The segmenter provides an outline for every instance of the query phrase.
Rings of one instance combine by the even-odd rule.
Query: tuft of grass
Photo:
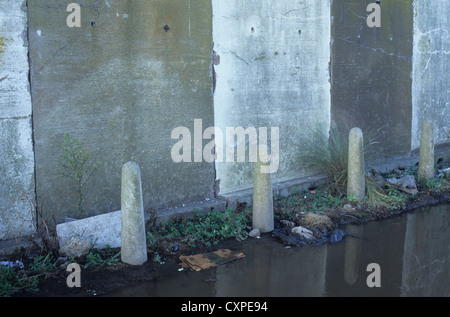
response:
[[[397,189],[387,184],[387,190],[386,190],[376,183],[369,177],[366,177],[366,193],[367,197],[366,202],[370,207],[376,209],[380,207],[392,210],[398,208],[402,208],[406,205],[407,198],[406,194],[402,193]]]
[[[8,297],[14,294],[23,290],[27,290],[35,292],[38,291],[38,276],[36,275],[30,276],[14,268],[0,266],[0,297]]]
[[[27,291],[36,292],[39,290],[38,286],[40,277],[49,275],[56,271],[56,260],[53,253],[38,255],[29,265],[28,268],[5,267],[0,264],[0,297],[9,297],[21,291]]]
[[[335,128],[330,129],[329,136],[317,125],[311,132],[311,136],[305,140],[305,145],[304,150],[301,156],[301,159],[307,166],[320,173],[326,175],[330,178],[330,183],[337,192],[344,192],[346,188],[347,176],[348,148],[348,140]]]
[[[120,250],[118,251],[109,247],[102,249],[92,249],[86,256],[86,261],[85,268],[91,267],[98,268],[106,266],[115,266],[120,258]]]
[[[311,168],[329,177],[328,188],[334,195],[341,195],[346,193],[347,185],[348,153],[348,137],[339,132],[335,126],[331,128],[328,136],[317,124],[315,128],[312,132],[310,138],[306,140],[306,145],[305,150],[301,158]],[[384,189],[379,186],[366,177],[366,190],[369,204],[375,207],[383,207],[392,206],[391,203],[398,205],[397,201],[388,196]],[[366,159],[372,155],[372,145],[376,143],[376,139],[380,129],[364,133],[364,154]],[[349,197],[350,202],[352,197]]]

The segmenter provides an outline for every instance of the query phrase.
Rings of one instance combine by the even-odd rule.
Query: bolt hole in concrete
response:
[[[426,207],[386,220],[358,225],[349,225],[341,227],[359,238],[346,238],[340,243],[311,247],[287,248],[269,234],[265,234],[259,239],[248,238],[244,243],[237,243],[234,251],[245,253],[245,258],[208,270],[199,272],[187,271],[179,272],[175,266],[173,271],[156,280],[130,288],[119,289],[108,296],[167,296],[174,297],[255,296],[278,297],[309,296],[450,296],[450,228],[450,204],[432,207]],[[368,269],[373,267],[378,267],[378,284],[372,282],[373,272]]]

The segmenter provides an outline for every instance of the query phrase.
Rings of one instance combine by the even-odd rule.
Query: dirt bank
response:
[[[75,297],[100,296],[119,288],[127,286],[131,286],[157,278],[178,269],[179,258],[181,252],[172,250],[155,256],[151,250],[149,254],[149,261],[138,267],[129,266],[119,261],[110,266],[92,267],[85,268],[86,259],[78,259],[81,266],[81,288],[69,288],[65,282],[70,273],[66,271],[64,265],[39,278],[38,291],[23,291],[13,294],[14,297],[65,297],[70,296]],[[328,230],[348,223],[358,224],[370,221],[377,221],[408,212],[420,207],[450,203],[450,190],[439,194],[419,194],[409,201],[404,209],[386,210],[374,213],[361,208],[354,208],[343,211],[339,208],[323,213],[332,220],[332,224],[303,224],[314,230]],[[192,254],[223,248],[228,248],[232,249],[240,243],[246,243],[230,239],[212,247],[192,249],[188,251]],[[25,265],[32,261],[33,250],[27,250],[26,255],[20,255]],[[121,251],[117,249],[109,251],[113,253]],[[298,221],[305,221],[304,217]],[[183,249],[185,256],[187,251]]]

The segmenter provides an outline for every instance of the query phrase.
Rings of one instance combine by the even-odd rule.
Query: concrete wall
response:
[[[104,164],[86,185],[86,207],[94,214],[120,209],[120,181],[122,165],[131,159],[141,166],[145,210],[156,209],[202,199],[213,196],[214,172],[212,163],[173,163],[171,156],[171,148],[175,142],[171,138],[172,129],[183,125],[193,131],[193,118],[202,118],[205,126],[213,125],[211,61],[212,54],[211,1],[141,0],[76,1],[81,5],[81,27],[69,28],[66,23],[68,4],[74,1],[35,0],[29,2],[29,19],[31,71],[34,112],[36,163],[36,180],[38,197],[46,200],[46,211],[60,215],[75,215],[77,210],[76,187],[54,174],[64,133],[69,133],[82,142],[92,154],[93,159]]]
[[[32,139],[32,122],[31,117],[32,111],[28,80],[29,68],[28,64],[27,21],[27,14],[25,1],[16,1],[0,0],[0,7],[0,199],[1,203],[0,212],[0,239],[16,237],[29,234],[33,231],[33,215],[31,207],[26,198],[30,198],[32,202],[35,196],[34,183],[34,159]]]
[[[332,88],[331,92],[332,104],[331,110],[333,119],[342,132],[346,133],[355,126],[361,127],[366,134],[382,127],[382,132],[375,147],[377,155],[383,157],[407,153],[410,149],[411,139],[411,83],[412,49],[413,42],[412,35],[413,18],[412,9],[412,0],[387,0],[381,1],[381,27],[370,28],[367,24],[366,19],[368,15],[366,11],[368,4],[375,1],[345,0],[334,0],[331,11],[332,17]]]
[[[450,80],[449,76],[450,54],[450,19],[449,15],[450,3],[444,0],[428,1],[414,0],[414,42],[413,49],[414,55],[412,77],[412,138],[411,149],[417,149],[420,145],[420,134],[422,122],[426,120],[433,122],[435,129],[435,140],[436,144],[450,143],[450,126],[449,122],[450,110]]]
[[[232,1],[213,0],[213,29],[214,49],[221,62],[215,66],[216,78],[214,101],[216,126],[225,131],[226,127],[258,128],[267,126],[269,134],[272,127],[280,127],[280,159],[278,172],[272,175],[274,181],[283,180],[308,175],[301,167],[299,158],[303,136],[318,123],[328,128],[330,119],[330,85],[329,81],[330,39],[330,5],[328,1],[296,1],[292,0],[278,1],[262,0]],[[247,156],[246,163],[234,163],[230,162],[216,163],[217,177],[220,181],[220,189],[223,194],[251,187],[253,180],[253,165]],[[236,139],[235,149],[239,146]]]
[[[449,1],[383,0],[381,6],[381,28],[369,28],[366,23],[368,0],[298,1],[238,0],[92,0],[66,1],[48,0],[16,1],[0,0],[0,199],[0,240],[31,231],[32,214],[27,202],[17,198],[26,196],[44,203],[44,211],[59,218],[77,215],[76,186],[55,174],[64,132],[69,133],[85,145],[95,161],[104,163],[85,186],[86,206],[90,215],[120,210],[120,177],[122,165],[131,159],[141,165],[145,210],[158,209],[201,201],[214,196],[214,180],[220,179],[221,195],[252,187],[253,169],[247,146],[245,162],[208,162],[175,163],[170,154],[176,141],[170,137],[176,127],[186,127],[193,135],[195,118],[202,121],[202,130],[215,125],[223,132],[228,128],[268,128],[268,135],[274,128],[279,127],[279,166],[272,179],[277,182],[310,176],[313,172],[304,169],[300,160],[303,142],[317,123],[326,131],[334,123],[344,132],[357,125],[368,131],[382,128],[380,143],[374,148],[380,157],[407,155],[418,147],[421,122],[426,119],[436,123],[436,144],[449,144],[449,82],[447,69],[449,52]],[[69,14],[65,9],[71,1],[81,5],[81,27],[68,28],[66,21]],[[236,153],[240,144],[236,138],[231,149]],[[202,140],[199,145],[204,146],[210,140]]]

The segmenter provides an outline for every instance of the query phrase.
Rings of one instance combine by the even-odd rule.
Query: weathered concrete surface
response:
[[[264,173],[261,171],[261,167],[267,165],[267,157],[261,158],[259,154],[258,158],[254,165],[254,180],[253,193],[252,226],[253,228],[257,228],[261,233],[265,233],[273,231],[274,227],[273,193],[271,178],[270,173]]]
[[[355,196],[358,201],[363,201],[366,192],[365,183],[365,172],[364,149],[364,145],[363,134],[360,128],[352,128],[349,133],[348,150],[348,157],[347,180],[347,197]]]
[[[125,164],[122,169],[121,198],[121,258],[122,262],[132,265],[141,265],[147,261],[146,233],[145,228],[144,210],[141,175],[139,164],[130,161]]]
[[[411,77],[412,55],[412,33],[413,21],[412,0],[381,0],[381,27],[368,28],[366,19],[369,14],[366,10],[368,4],[376,1],[344,0],[333,0],[331,6],[332,24],[331,31],[332,35],[331,68],[332,86],[331,93],[332,105],[331,109],[332,119],[336,122],[342,133],[347,134],[348,130],[355,126],[361,127],[365,135],[382,127],[382,133],[373,147],[378,156],[387,157],[409,152],[411,140]]]
[[[31,71],[34,111],[37,195],[46,198],[46,212],[61,216],[74,214],[77,209],[75,187],[54,175],[63,133],[71,134],[82,142],[92,154],[93,159],[104,163],[86,186],[86,207],[94,214],[120,209],[120,178],[122,165],[131,159],[141,166],[144,196],[144,205],[147,210],[196,201],[213,196],[214,173],[213,164],[203,163],[173,163],[171,157],[171,148],[176,141],[170,140],[173,128],[184,126],[192,130],[193,118],[202,118],[204,126],[213,126],[211,58],[212,54],[211,4],[209,0],[191,1],[166,0],[100,1],[80,0],[81,12],[81,28],[68,28],[66,6],[73,1],[36,0],[28,2],[29,12]]]
[[[24,235],[28,235],[34,231],[33,221],[34,217],[30,203],[24,198],[29,198],[33,203],[35,194],[34,185],[34,157],[32,139],[32,122],[31,118],[32,110],[28,79],[29,68],[28,64],[27,21],[27,15],[25,1],[16,1],[0,0],[0,202],[0,239],[19,238]]]
[[[435,145],[450,143],[450,75],[448,70],[450,63],[450,2],[445,0],[426,1],[414,0],[414,42],[413,49],[414,55],[412,68],[412,127],[411,150],[417,149],[420,145],[420,135],[422,122],[426,120],[432,122],[435,130]]]
[[[61,223],[56,226],[59,243],[61,246],[65,241],[69,240],[73,237],[78,236],[91,242],[95,248],[104,248],[108,246],[116,248],[121,246],[121,211],[116,211],[96,216],[69,222]]]
[[[434,128],[432,123],[428,121],[424,121],[422,125],[421,134],[420,152],[419,161],[419,165],[418,169],[417,176],[419,180],[427,179],[435,177],[435,147]]]
[[[280,159],[278,172],[271,176],[274,182],[305,176],[306,172],[299,162],[299,154],[302,149],[302,138],[318,123],[328,129],[330,121],[330,85],[329,81],[330,39],[330,1],[309,0],[305,1],[284,0],[280,1],[261,0],[243,1],[233,0],[227,1],[213,0],[213,31],[214,49],[216,53],[214,106],[215,112],[215,125],[223,131],[228,127],[257,128],[268,127],[269,136],[271,127],[280,127]],[[216,163],[217,177],[220,181],[221,195],[251,188],[253,179],[253,164],[248,161],[248,149],[246,163],[234,163],[228,162]],[[238,145],[235,141],[235,150]]]

